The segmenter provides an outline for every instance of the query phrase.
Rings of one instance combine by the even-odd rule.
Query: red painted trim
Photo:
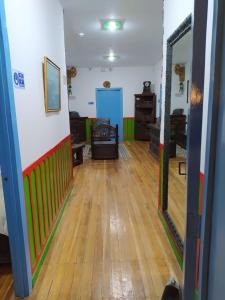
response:
[[[29,231],[28,230],[28,235],[29,249],[31,249],[31,243]],[[29,250],[30,263],[31,269],[32,267],[32,260],[30,251]],[[27,202],[25,198],[25,203],[26,211],[28,211],[27,205],[26,202]],[[26,212],[26,219],[28,225],[28,216]],[[29,184],[29,177],[27,177],[28,179],[28,186]],[[32,227],[34,233],[33,224],[32,222]],[[36,248],[35,250],[35,257],[36,255]],[[29,194],[30,192],[30,187],[29,189]],[[32,218],[33,220],[33,215]],[[35,245],[34,246],[35,248]],[[36,260],[36,257],[35,258]]]
[[[199,210],[200,216],[202,216],[203,206],[203,199],[204,183],[204,174],[202,173],[200,173],[200,188],[199,203]]]
[[[196,285],[196,289],[198,289],[199,283],[199,266],[200,250],[200,246],[201,242],[199,238],[197,241],[196,257],[196,269],[195,280],[196,284],[194,285]]]
[[[43,201],[44,215],[45,233],[45,237],[47,236],[48,230],[46,222],[45,218],[46,220],[47,218],[48,225],[49,227],[49,219],[48,210],[46,206],[46,203],[48,206],[47,197],[47,189],[46,192],[46,200],[44,197],[44,187],[43,176],[42,167],[42,163],[39,165],[40,169],[40,178],[41,182],[42,196]],[[46,175],[46,172],[45,173]]]
[[[53,153],[59,148],[67,141],[71,140],[71,135],[69,135],[66,137],[55,146],[33,163],[23,171],[23,176],[29,175],[32,171],[34,168],[49,156]]]
[[[71,172],[70,177],[73,178],[73,160],[72,147],[72,141],[70,144],[70,152],[71,166]]]
[[[48,163],[49,174],[48,175],[49,182],[50,196],[50,201],[52,214],[52,218],[51,223],[54,219],[55,212],[54,207],[54,198],[52,188],[51,172],[51,168],[50,157],[47,157],[46,159]]]
[[[58,157],[58,149],[55,154],[56,162],[56,174],[57,186],[58,194],[58,198],[59,208],[61,205],[61,197],[60,182],[59,167],[58,160],[59,162]]]
[[[159,148],[160,146],[160,150],[163,150],[164,148],[164,144],[160,144]]]
[[[53,198],[55,210],[55,216],[57,212],[58,211],[57,202],[56,191],[55,180],[55,176],[54,171],[55,173],[54,166],[54,153],[52,153],[52,178],[53,188],[53,192],[54,198]]]
[[[63,192],[65,189],[65,185],[66,187],[65,180],[65,164],[64,159],[65,161],[64,152],[64,147],[63,145],[61,149],[62,153],[61,161],[62,163],[62,171],[63,171],[62,176],[63,188]]]
[[[40,236],[40,243],[42,246],[42,241],[44,240],[42,234],[42,226],[41,221],[40,204],[40,198],[39,191],[37,187],[38,187],[37,175],[37,171],[38,165],[37,168],[36,167],[34,171],[35,181],[36,186],[35,188],[37,203],[38,209],[38,213],[37,211],[38,215],[39,228]],[[45,236],[45,231],[43,227],[44,234]],[[43,204],[42,202],[42,206],[43,208]]]
[[[32,268],[32,272],[33,274],[39,261],[42,255],[46,245],[48,241],[50,235],[58,219],[58,216],[61,210],[62,209],[59,209],[56,215],[56,217],[52,224],[51,224],[49,232],[46,238],[44,243],[41,248],[40,253],[37,255],[34,266]],[[72,180],[71,178],[70,184],[72,184]]]
[[[31,177],[30,179],[31,174],[26,176],[28,176],[29,187],[30,195],[30,199],[32,214],[33,228],[34,238],[35,254],[37,258],[38,253],[37,238],[36,227],[36,223],[34,213],[34,207],[32,191]]]
[[[58,218],[66,191],[68,186],[72,183],[73,176],[72,157],[72,152],[71,137],[69,135],[39,159],[24,170],[23,175],[25,179],[26,175],[28,179],[29,189],[33,231],[34,237],[35,259],[33,267],[30,254],[31,269],[33,274],[46,246],[46,244]],[[33,195],[36,195],[37,203],[37,219],[35,219],[34,204]],[[42,200],[44,224],[41,223],[41,216],[40,211],[41,197],[42,195]],[[38,190],[37,167],[40,171],[40,177],[41,191]],[[40,233],[40,249],[38,249],[38,245],[37,238],[38,238],[36,229],[38,226]],[[35,189],[34,191],[32,187],[31,175],[34,171]],[[45,184],[46,200],[44,197],[44,186]],[[45,169],[45,183],[43,173]],[[48,220],[48,231],[47,228],[46,220]],[[71,150],[69,155],[68,151],[70,146]],[[52,212],[52,219],[49,217]],[[44,238],[42,235],[42,229],[44,234]],[[48,166],[48,173],[47,170],[47,164]],[[56,196],[58,191],[58,197]],[[42,169],[42,165],[44,169]]]
[[[59,160],[58,165],[59,163],[59,174],[60,172],[59,180],[60,182],[59,181],[60,187],[60,200],[62,203],[63,199],[63,192],[62,177],[62,171],[61,156],[61,149],[59,149],[58,152]]]
[[[48,209],[49,221],[49,231],[50,229],[52,220],[51,217],[51,212],[52,212],[50,200],[49,195],[51,198],[50,183],[49,186],[49,190],[48,187],[48,183],[49,179],[47,171],[47,159],[45,159],[44,162],[45,171],[46,181],[46,186],[47,202]]]
[[[55,167],[56,162],[55,157],[56,157],[55,153],[56,153],[55,151],[52,155],[53,172],[54,190],[55,202],[56,207],[56,211],[58,211],[59,206],[58,199],[58,186],[56,176],[56,165]]]

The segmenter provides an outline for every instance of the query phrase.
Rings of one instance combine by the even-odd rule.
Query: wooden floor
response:
[[[89,299],[139,299],[160,300],[164,286],[171,276],[175,276],[181,281],[182,275],[176,260],[160,222],[157,214],[158,184],[158,163],[148,154],[148,144],[141,142],[126,143],[133,158],[127,160],[111,161],[89,161],[74,169],[74,190],[71,198],[65,210],[62,220],[43,266],[32,295],[29,299],[58,299],[62,300]]]
[[[185,234],[185,222],[186,202],[187,182],[187,178],[188,177],[179,175],[179,162],[181,161],[185,161],[185,158],[181,157],[176,157],[178,158],[170,159],[169,168],[169,174],[168,197],[168,211],[173,221],[182,240],[184,240]]]
[[[13,289],[13,281],[11,267],[8,265],[0,265],[0,299],[3,300],[7,299],[12,295]]]

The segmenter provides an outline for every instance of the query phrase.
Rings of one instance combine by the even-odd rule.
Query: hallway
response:
[[[109,299],[143,299],[156,300],[160,299],[164,287],[170,276],[174,275],[181,281],[182,276],[178,264],[169,244],[157,214],[158,182],[158,165],[156,160],[152,158],[148,152],[148,143],[138,142],[127,142],[126,145],[132,157],[128,159],[121,159],[117,161],[87,161],[81,166],[74,169],[74,189],[51,247],[48,253],[32,295],[29,299]]]

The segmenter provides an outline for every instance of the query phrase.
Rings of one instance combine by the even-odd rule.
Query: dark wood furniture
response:
[[[118,125],[115,126],[117,127],[113,127],[107,124],[102,124],[91,128],[91,145],[92,159],[98,160],[117,159],[118,159],[119,155],[118,150]]]
[[[86,141],[86,123],[87,117],[79,117],[79,114],[78,114],[74,112],[70,112],[70,129],[71,133],[76,140],[77,143],[84,142]]]
[[[154,156],[158,158],[160,153],[160,123],[155,123],[157,124],[151,124],[149,125],[150,139],[150,151]],[[170,143],[170,158],[176,157],[176,145],[175,138],[174,140],[171,136]]]
[[[145,93],[141,94],[136,94],[135,97],[135,139],[138,140],[149,140],[150,136],[149,128],[149,124],[151,124],[155,123],[156,117],[156,95],[153,93]]]
[[[99,140],[100,141],[104,141],[105,139],[105,137],[108,131],[108,129],[103,126],[104,127],[99,127],[101,125],[110,125],[110,119],[106,118],[98,118],[94,121],[93,126],[93,130],[94,130],[98,127],[98,130],[95,131],[95,141]]]
[[[171,129],[170,127],[171,137],[176,140],[176,144],[185,149],[186,149],[187,138],[186,131],[187,119],[186,115],[179,115],[173,114],[171,115],[170,116],[170,123]]]
[[[10,251],[9,240],[8,236],[1,234],[0,235],[0,265],[3,264],[10,264],[11,262]]]
[[[73,167],[77,166],[78,165],[83,164],[83,149],[85,146],[85,144],[72,144],[72,148],[73,162]]]
[[[156,123],[157,124],[151,124],[149,125],[150,141],[150,151],[154,156],[159,157],[160,145],[160,124]]]

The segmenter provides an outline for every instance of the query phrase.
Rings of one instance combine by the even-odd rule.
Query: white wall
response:
[[[106,72],[102,72],[100,68],[95,68],[90,71],[90,70],[86,68],[82,68],[78,69],[78,74],[76,78],[72,80],[72,84],[73,94],[69,101],[70,111],[74,110],[79,112],[81,116],[96,117],[96,99],[95,94],[96,88],[102,88],[104,80],[109,80],[113,87],[123,87],[124,109],[124,117],[130,117],[134,116],[134,94],[138,93],[142,93],[143,89],[143,82],[148,80],[152,81],[153,88],[151,89],[155,90],[159,82],[158,76],[159,71],[158,71],[157,67],[150,67],[120,67],[114,68],[110,72],[107,68]],[[94,102],[94,105],[89,105],[88,102]],[[159,88],[155,91],[158,92]]]
[[[194,9],[194,0],[165,0],[164,3],[164,26],[163,49],[163,65],[162,88],[162,97],[163,101],[162,108],[162,115],[161,132],[161,136],[160,140],[163,145],[164,143],[164,122],[165,104],[164,106],[165,100],[165,95],[166,73],[166,68],[167,46],[167,40],[188,16],[193,13]]]
[[[25,76],[25,90],[14,89],[18,129],[22,163],[23,170],[24,169],[53,147],[60,141],[69,134],[68,102],[66,81],[64,77],[66,73],[64,35],[63,10],[58,0],[17,0],[11,1],[5,0],[7,25],[9,38],[12,68],[24,72]],[[60,113],[45,114],[42,64],[45,55],[48,57],[60,67],[62,76],[61,80],[62,110]]]
[[[161,105],[161,101],[160,96],[161,90],[160,92],[162,81],[162,59],[156,63],[154,67],[154,72],[155,88],[155,92],[157,96],[157,117],[161,116],[160,115]]]
[[[201,154],[201,166],[200,170],[204,175],[205,167],[205,158],[207,135],[208,115],[209,93],[210,83],[211,77],[211,62],[212,40],[213,22],[214,6],[214,2],[213,0],[209,0],[208,5],[208,17],[207,26],[206,43],[206,47],[205,68],[205,75],[204,92],[203,113],[202,135]]]

